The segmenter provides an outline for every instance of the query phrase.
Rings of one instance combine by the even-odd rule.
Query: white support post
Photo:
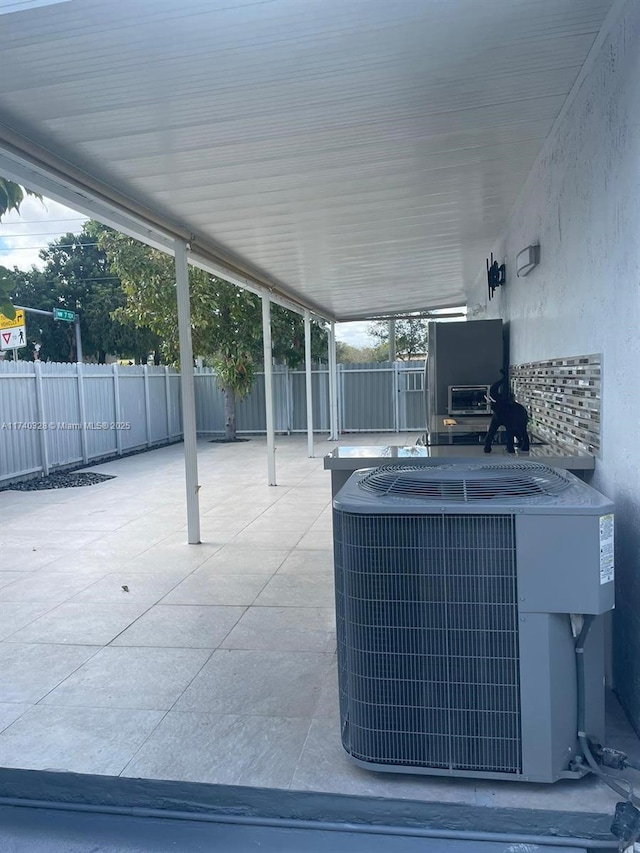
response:
[[[164,370],[165,398],[166,410],[167,443],[171,441],[171,427],[172,423],[171,412],[171,393],[170,386],[169,367],[165,365]]]
[[[189,544],[200,544],[200,528],[199,495],[195,406],[194,375],[188,273],[187,244],[180,240],[175,240],[175,259],[181,380],[186,489],[188,540]]]
[[[305,330],[305,366],[306,388],[307,440],[308,438],[308,454],[309,458],[314,458],[313,415],[312,378],[311,343],[311,322],[309,310],[305,310],[304,318]]]
[[[328,342],[329,374],[330,421],[330,431],[329,440],[338,440],[338,393],[337,370],[335,323],[331,321]]]
[[[149,376],[149,371],[148,364],[144,364],[143,369],[144,397],[145,401],[145,419],[146,431],[147,447],[151,447],[151,408],[150,399]]]
[[[43,475],[49,476],[49,463],[47,437],[48,433],[44,426],[46,426],[44,404],[44,397],[42,373],[42,363],[38,360],[34,362],[35,379],[36,401],[37,406],[38,420],[41,425],[40,437]]]
[[[395,432],[400,432],[400,375],[397,362],[392,364],[392,379],[394,399],[394,410]]]
[[[265,400],[267,442],[267,455],[268,485],[276,486],[275,440],[273,402],[273,374],[271,328],[270,307],[270,298],[265,293],[262,297],[262,310],[264,357]]]
[[[80,437],[81,439],[81,450],[83,463],[87,464],[89,460],[88,453],[88,443],[85,399],[84,386],[83,363],[78,361],[76,365],[77,373],[77,382],[78,392],[79,412],[81,431]]]
[[[112,366],[113,378],[114,408],[114,418],[116,423],[122,422],[121,413],[119,379],[118,365],[115,361]],[[118,456],[122,456],[123,451],[122,444],[122,431],[117,428],[115,437],[116,441],[116,450]]]

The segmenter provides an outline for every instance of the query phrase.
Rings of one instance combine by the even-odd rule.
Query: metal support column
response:
[[[34,362],[35,384],[38,420],[41,425],[46,424],[46,415],[44,407],[44,397],[42,373],[42,363],[38,360]],[[47,438],[47,432],[43,427],[40,431],[42,467],[44,476],[49,476],[49,462]]]
[[[268,295],[262,295],[262,310],[264,358],[265,400],[267,443],[267,455],[268,485],[276,486],[275,439],[273,403],[273,375],[272,352],[270,306],[271,302]]]
[[[306,388],[307,440],[308,438],[308,454],[309,458],[314,458],[313,415],[312,378],[311,343],[311,320],[309,310],[305,310],[304,318],[305,328],[305,366]]]
[[[329,440],[338,440],[338,393],[337,370],[335,323],[331,321],[328,340],[329,372],[330,421],[330,431]]]
[[[188,540],[188,544],[198,544],[200,539],[199,489],[198,476],[193,357],[188,274],[187,243],[176,239],[175,250],[176,282],[181,379],[183,427],[185,460]]]

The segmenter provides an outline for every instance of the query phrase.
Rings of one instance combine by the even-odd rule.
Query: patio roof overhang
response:
[[[2,32],[0,63],[0,173],[172,253],[176,239],[190,243],[189,260],[242,286],[270,293],[275,300],[334,321],[459,306],[505,221],[543,144],[566,104],[615,0],[406,0],[394,3],[381,0],[275,0],[259,3],[223,0],[66,0],[27,0],[0,5]]]

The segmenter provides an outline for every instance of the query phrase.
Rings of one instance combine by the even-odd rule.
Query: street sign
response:
[[[20,326],[21,327],[0,330],[0,350],[10,350],[25,347],[27,343],[26,336],[26,329],[24,325]]]
[[[25,325],[24,311],[21,309],[16,309],[16,311],[14,319],[10,319],[0,313],[0,330],[17,328]]]
[[[69,310],[65,309],[55,308],[53,311],[53,320],[60,320],[68,322],[74,322],[76,315],[74,311]]]

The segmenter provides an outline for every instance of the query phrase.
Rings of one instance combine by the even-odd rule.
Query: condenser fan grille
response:
[[[568,488],[570,484],[567,478],[560,472],[541,464],[531,463],[512,463],[503,465],[481,465],[467,466],[459,465],[423,467],[380,467],[363,477],[358,484],[362,490],[380,495],[417,498],[425,500],[468,502],[515,498],[531,498],[556,495]]]
[[[522,768],[515,524],[513,516],[437,514],[407,515],[354,514],[334,511],[334,539],[339,686],[343,745],[354,758],[370,764],[518,774]]]

